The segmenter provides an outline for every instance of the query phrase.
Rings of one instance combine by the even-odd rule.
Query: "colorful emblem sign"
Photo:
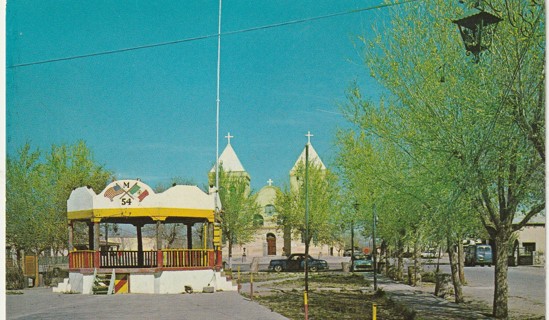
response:
[[[142,185],[139,184],[139,180],[132,183],[132,181],[124,181],[120,182],[117,182],[112,186],[104,191],[104,197],[108,198],[112,202],[116,198],[120,199],[122,205],[130,205],[135,202],[141,202],[149,195],[149,191]]]

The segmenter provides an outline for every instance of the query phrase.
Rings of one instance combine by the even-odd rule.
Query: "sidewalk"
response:
[[[408,285],[396,282],[378,274],[377,279],[378,287],[384,291],[389,299],[411,311],[415,312],[416,319],[456,320],[475,319],[493,319],[478,312],[469,309],[464,305],[451,302],[442,298],[437,297],[432,294]],[[368,273],[364,276],[373,283],[373,273]]]

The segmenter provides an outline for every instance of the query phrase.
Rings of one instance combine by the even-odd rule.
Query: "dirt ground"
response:
[[[323,273],[319,274],[312,274],[309,283],[308,301],[309,305],[309,319],[373,319],[373,305],[376,304],[376,314],[379,319],[412,319],[411,315],[408,315],[404,309],[396,305],[387,299],[382,291],[374,292],[370,282],[360,275],[346,274]],[[256,279],[266,281],[255,283],[259,290],[254,293],[253,300],[290,319],[304,319],[304,313],[304,279],[291,274],[286,275],[290,279],[285,279],[281,276],[275,274],[274,276],[264,275],[255,275]],[[249,291],[242,294],[250,298]]]

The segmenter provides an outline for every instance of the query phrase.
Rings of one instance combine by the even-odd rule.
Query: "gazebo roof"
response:
[[[146,184],[138,180],[119,180],[111,183],[102,191],[98,195],[89,187],[81,187],[73,190],[67,202],[67,214],[68,220],[92,220],[97,221],[108,218],[116,219],[123,218],[129,219],[145,217],[162,221],[169,217],[206,219],[210,222],[214,222],[215,204],[215,192],[205,193],[196,186],[182,185],[176,185],[161,193],[156,193]],[[221,205],[218,198],[218,206],[221,210]]]

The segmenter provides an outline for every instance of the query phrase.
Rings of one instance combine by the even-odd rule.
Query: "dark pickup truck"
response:
[[[278,272],[285,271],[303,271],[305,267],[305,254],[292,254],[286,259],[281,259],[271,260],[269,266],[269,271],[274,271]],[[309,254],[307,263],[309,270],[315,272],[321,270],[328,270],[328,263],[324,260],[314,259]]]

